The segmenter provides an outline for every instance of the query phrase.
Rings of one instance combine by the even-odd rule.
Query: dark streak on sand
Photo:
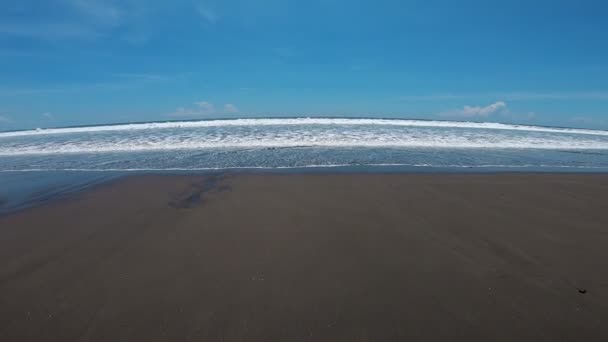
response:
[[[204,195],[213,191],[220,192],[226,191],[230,189],[230,186],[219,184],[225,176],[219,175],[214,175],[210,174],[201,180],[198,180],[191,183],[188,188],[172,198],[168,203],[170,207],[177,209],[189,209],[198,206],[202,204]]]
[[[217,175],[207,176],[134,176],[35,208],[0,217],[0,341],[480,341],[608,341],[608,175],[452,175]]]

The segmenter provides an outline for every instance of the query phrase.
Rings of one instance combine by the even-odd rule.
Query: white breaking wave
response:
[[[155,124],[69,128],[51,130],[7,133],[0,137],[0,156],[54,155],[61,154],[162,151],[226,149],[251,149],[307,147],[326,148],[425,148],[448,149],[521,149],[608,150],[608,132],[579,130],[496,124],[432,121],[371,119],[238,119],[225,120]]]
[[[366,119],[336,118],[278,118],[256,119],[235,119],[199,121],[166,122],[125,124],[105,126],[95,126],[64,128],[54,128],[0,133],[0,138],[7,137],[15,137],[39,135],[106,132],[117,131],[128,131],[162,129],[181,128],[196,128],[240,126],[279,126],[284,125],[288,126],[299,125],[355,125],[421,127],[483,129],[540,132],[608,136],[608,131],[584,129],[546,127],[483,122],[434,121],[393,119]]]
[[[295,142],[252,142],[248,142],[227,144],[221,143],[182,144],[178,145],[168,144],[147,144],[143,145],[123,144],[96,146],[92,145],[60,146],[38,146],[26,148],[0,149],[0,156],[54,155],[59,154],[98,153],[163,151],[229,149],[272,148],[295,148],[299,147],[322,148],[426,148],[449,149],[521,149],[544,150],[608,150],[608,143],[602,144],[582,144],[574,145],[570,143],[546,143],[542,144],[514,142],[506,142],[490,144],[486,143],[466,143],[456,144],[452,142],[395,142],[391,143],[385,142],[335,142],[317,143]]]
[[[223,133],[219,134],[161,135],[145,135],[133,137],[114,136],[97,139],[81,139],[54,141],[44,141],[33,143],[17,143],[5,146],[0,144],[0,156],[43,155],[86,153],[134,152],[159,151],[229,149],[314,147],[319,148],[426,148],[449,149],[534,149],[597,150],[608,149],[608,140],[601,141],[582,139],[573,139],[553,137],[501,136],[465,133],[459,134],[449,133],[437,134],[414,132],[380,132],[343,131],[342,132],[295,130],[287,132],[258,132],[251,134]]]

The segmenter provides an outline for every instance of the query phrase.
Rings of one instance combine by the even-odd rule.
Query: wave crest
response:
[[[181,128],[195,128],[241,126],[270,126],[317,125],[353,125],[388,126],[442,128],[457,128],[503,130],[556,133],[608,136],[608,131],[586,129],[564,128],[507,124],[500,123],[480,122],[443,121],[421,120],[393,119],[315,118],[252,118],[250,119],[225,119],[198,121],[179,121],[110,125],[41,129],[0,133],[0,137],[14,137],[38,135],[81,133],[89,133],[119,131],[128,131],[162,129]]]

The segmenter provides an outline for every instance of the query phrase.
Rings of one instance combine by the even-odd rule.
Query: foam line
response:
[[[458,128],[505,130],[510,130],[534,132],[543,132],[608,136],[608,131],[584,129],[546,127],[483,122],[434,121],[418,120],[386,119],[358,119],[336,118],[270,118],[266,119],[241,119],[170,122],[144,123],[81,127],[41,129],[0,133],[0,138],[39,135],[80,133],[90,133],[116,131],[145,130],[179,128],[194,128],[240,126],[300,125],[367,125],[386,126]]]
[[[551,165],[536,165],[532,164],[516,165],[485,164],[479,165],[446,165],[424,164],[381,163],[379,164],[360,164],[356,165],[348,164],[333,164],[321,165],[283,166],[274,167],[256,166],[228,167],[188,168],[127,168],[123,169],[117,168],[104,169],[78,168],[50,168],[4,170],[0,169],[0,173],[33,172],[186,172],[209,171],[236,170],[270,170],[293,169],[322,168],[335,168],[359,166],[364,167],[404,167],[427,168],[440,168],[444,169],[449,168],[460,169],[458,168],[473,169],[477,168],[486,169],[521,169],[538,168],[561,169],[592,169],[603,170],[608,169],[608,167],[598,166],[583,166]]]
[[[288,148],[299,148],[303,147],[316,148],[409,148],[418,149],[422,148],[439,149],[515,149],[538,150],[608,150],[608,143],[585,143],[576,145],[572,142],[557,143],[551,142],[545,143],[525,142],[502,142],[490,143],[485,141],[478,143],[467,143],[448,141],[443,142],[437,141],[413,141],[377,142],[373,141],[343,142],[338,141],[309,143],[296,141],[270,142],[258,141],[260,142],[249,141],[241,143],[210,143],[204,142],[189,144],[152,143],[143,144],[123,143],[96,145],[39,146],[8,148],[0,148],[0,156],[24,156],[90,153],[154,152],[173,151],[243,149]]]

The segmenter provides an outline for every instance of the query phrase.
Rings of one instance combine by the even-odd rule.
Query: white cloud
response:
[[[462,113],[466,116],[482,116],[486,117],[489,115],[506,109],[506,104],[501,101],[494,103],[485,107],[475,106],[473,107],[469,106],[465,106]]]
[[[54,118],[53,114],[49,112],[44,112],[46,113],[42,113],[42,116],[48,119],[52,119]]]
[[[0,123],[11,123],[12,121],[11,119],[5,116],[1,116],[0,114]]]
[[[225,104],[224,107],[224,112],[229,113],[238,113],[239,111],[239,110],[235,105],[231,104]]]
[[[219,21],[219,17],[217,13],[213,10],[209,8],[202,6],[198,6],[197,10],[200,15],[206,22],[210,24],[214,24]]]
[[[238,108],[233,104],[226,104],[221,107],[221,109],[216,109],[215,105],[209,102],[205,101],[194,102],[194,108],[187,108],[181,107],[177,108],[175,112],[169,114],[168,116],[175,117],[200,117],[216,115],[229,114],[234,114],[239,112]]]
[[[215,113],[215,107],[213,104],[206,101],[201,101],[199,102],[195,102],[195,105],[198,106],[198,111],[203,114],[211,114]]]
[[[498,113],[504,113],[507,111],[507,107],[506,103],[502,101],[499,101],[484,107],[478,106],[465,106],[463,109],[446,112],[441,114],[441,116],[452,117],[461,117],[470,118],[481,117],[486,118],[493,114]]]

